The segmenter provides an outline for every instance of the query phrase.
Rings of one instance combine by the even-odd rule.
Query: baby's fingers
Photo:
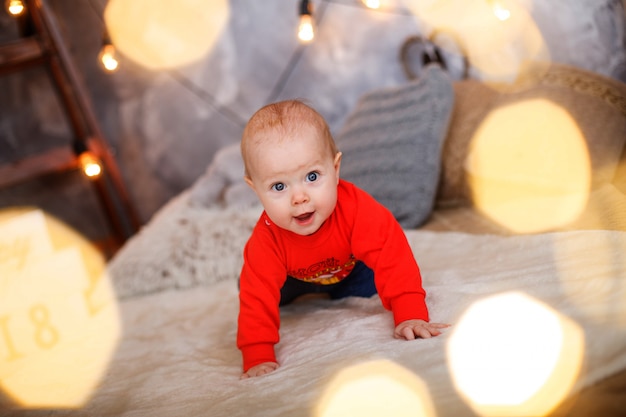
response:
[[[400,330],[400,338],[408,340],[414,340],[417,338],[429,338],[435,335],[431,333],[436,330],[432,331],[425,327],[420,325],[413,326],[406,326]]]
[[[414,340],[417,338],[421,338],[425,339],[438,336],[442,333],[440,329],[446,328],[450,326],[449,324],[439,323],[429,323],[422,320],[407,320],[407,321],[400,323],[396,328],[394,332],[394,337],[409,340]]]
[[[402,337],[407,340],[413,340],[416,338],[415,335],[414,330],[410,327],[406,327],[402,329],[401,334],[402,332]]]
[[[278,368],[278,363],[266,362],[255,366],[251,368],[246,372],[241,375],[240,379],[248,379],[248,378],[261,376],[272,372]]]
[[[416,327],[414,330],[416,335],[421,338],[426,339],[437,335],[441,333],[434,329],[430,329],[429,327]]]
[[[442,333],[440,330],[451,326],[449,324],[437,323],[429,323],[425,328],[425,330],[431,334],[429,335],[433,337],[441,335]],[[423,336],[422,336],[424,338],[428,338]]]

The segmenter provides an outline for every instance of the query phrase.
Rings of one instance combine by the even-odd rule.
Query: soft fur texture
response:
[[[376,90],[363,96],[347,119],[344,127],[336,137],[337,145],[343,153],[341,176],[369,193],[392,212],[404,228],[416,228],[428,218],[432,210],[439,178],[442,144],[447,132],[454,96],[451,81],[443,69],[437,65],[430,65],[423,72],[420,78],[404,86]]]
[[[136,235],[132,237],[108,265],[116,292],[119,298],[123,299],[170,289],[181,289],[211,284],[232,278],[234,274],[238,274],[242,264],[242,250],[262,209],[260,205],[252,205],[246,208],[236,207],[226,210],[214,205],[210,207],[195,207],[190,203],[191,196],[188,190],[172,200],[160,210],[157,216]]]
[[[282,339],[277,348],[281,369],[266,377],[240,381],[241,357],[234,344],[238,306],[237,295],[238,251],[231,250],[220,259],[199,260],[193,251],[181,258],[180,273],[189,276],[193,266],[209,272],[217,262],[227,268],[223,281],[191,289],[166,291],[127,300],[120,304],[124,333],[105,379],[82,410],[58,411],[57,416],[187,416],[200,415],[244,417],[252,415],[295,417],[316,415],[315,410],[335,374],[349,366],[381,359],[392,361],[409,370],[424,382],[438,417],[476,415],[454,385],[447,349],[467,310],[475,303],[495,295],[517,293],[539,302],[572,321],[584,334],[583,362],[569,396],[626,367],[626,286],[621,277],[626,276],[626,232],[582,231],[511,237],[408,231],[407,236],[422,269],[429,307],[433,320],[455,324],[440,337],[409,342],[392,339],[392,315],[383,309],[377,296],[370,299],[350,298],[342,300],[308,299],[282,309]],[[528,343],[542,352],[545,341],[531,333],[519,334],[509,332],[506,324],[497,325],[493,320],[504,319],[502,323],[515,322],[515,311],[478,323],[476,338],[490,336],[498,343],[492,347]],[[159,259],[158,243],[134,252],[122,254],[112,271],[114,279],[150,281],[155,273],[146,269],[124,269],[119,262],[147,265]],[[252,223],[249,215],[240,213],[230,218],[232,234],[228,236],[209,235],[213,248],[244,241]],[[179,243],[162,217],[151,229],[152,237],[159,236],[169,248]],[[517,380],[502,377],[498,383],[512,385],[506,390],[513,390]],[[217,220],[215,213],[204,212],[205,219]],[[182,216],[171,211],[177,207],[169,206],[170,215],[179,220]]]

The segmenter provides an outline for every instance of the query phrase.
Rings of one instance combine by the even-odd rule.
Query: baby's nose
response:
[[[300,189],[296,189],[298,190],[295,190],[292,196],[292,204],[297,205],[305,203],[309,201],[309,198],[307,193]]]

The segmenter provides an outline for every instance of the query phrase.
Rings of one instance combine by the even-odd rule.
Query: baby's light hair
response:
[[[298,138],[298,130],[305,126],[312,126],[321,138],[325,141],[331,156],[334,157],[338,151],[328,125],[323,117],[314,109],[303,101],[298,99],[292,99],[269,104],[256,111],[249,120],[244,129],[241,142],[241,151],[245,168],[245,175],[249,177],[249,169],[248,152],[251,144],[258,145],[269,138],[279,141]]]

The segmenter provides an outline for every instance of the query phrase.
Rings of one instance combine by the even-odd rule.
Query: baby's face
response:
[[[298,138],[266,139],[260,145],[249,146],[249,178],[245,179],[258,196],[267,214],[276,225],[299,235],[309,235],[315,233],[332,213],[336,204],[341,154],[332,155],[323,139],[319,138],[317,133],[313,128],[307,127],[300,130]]]

